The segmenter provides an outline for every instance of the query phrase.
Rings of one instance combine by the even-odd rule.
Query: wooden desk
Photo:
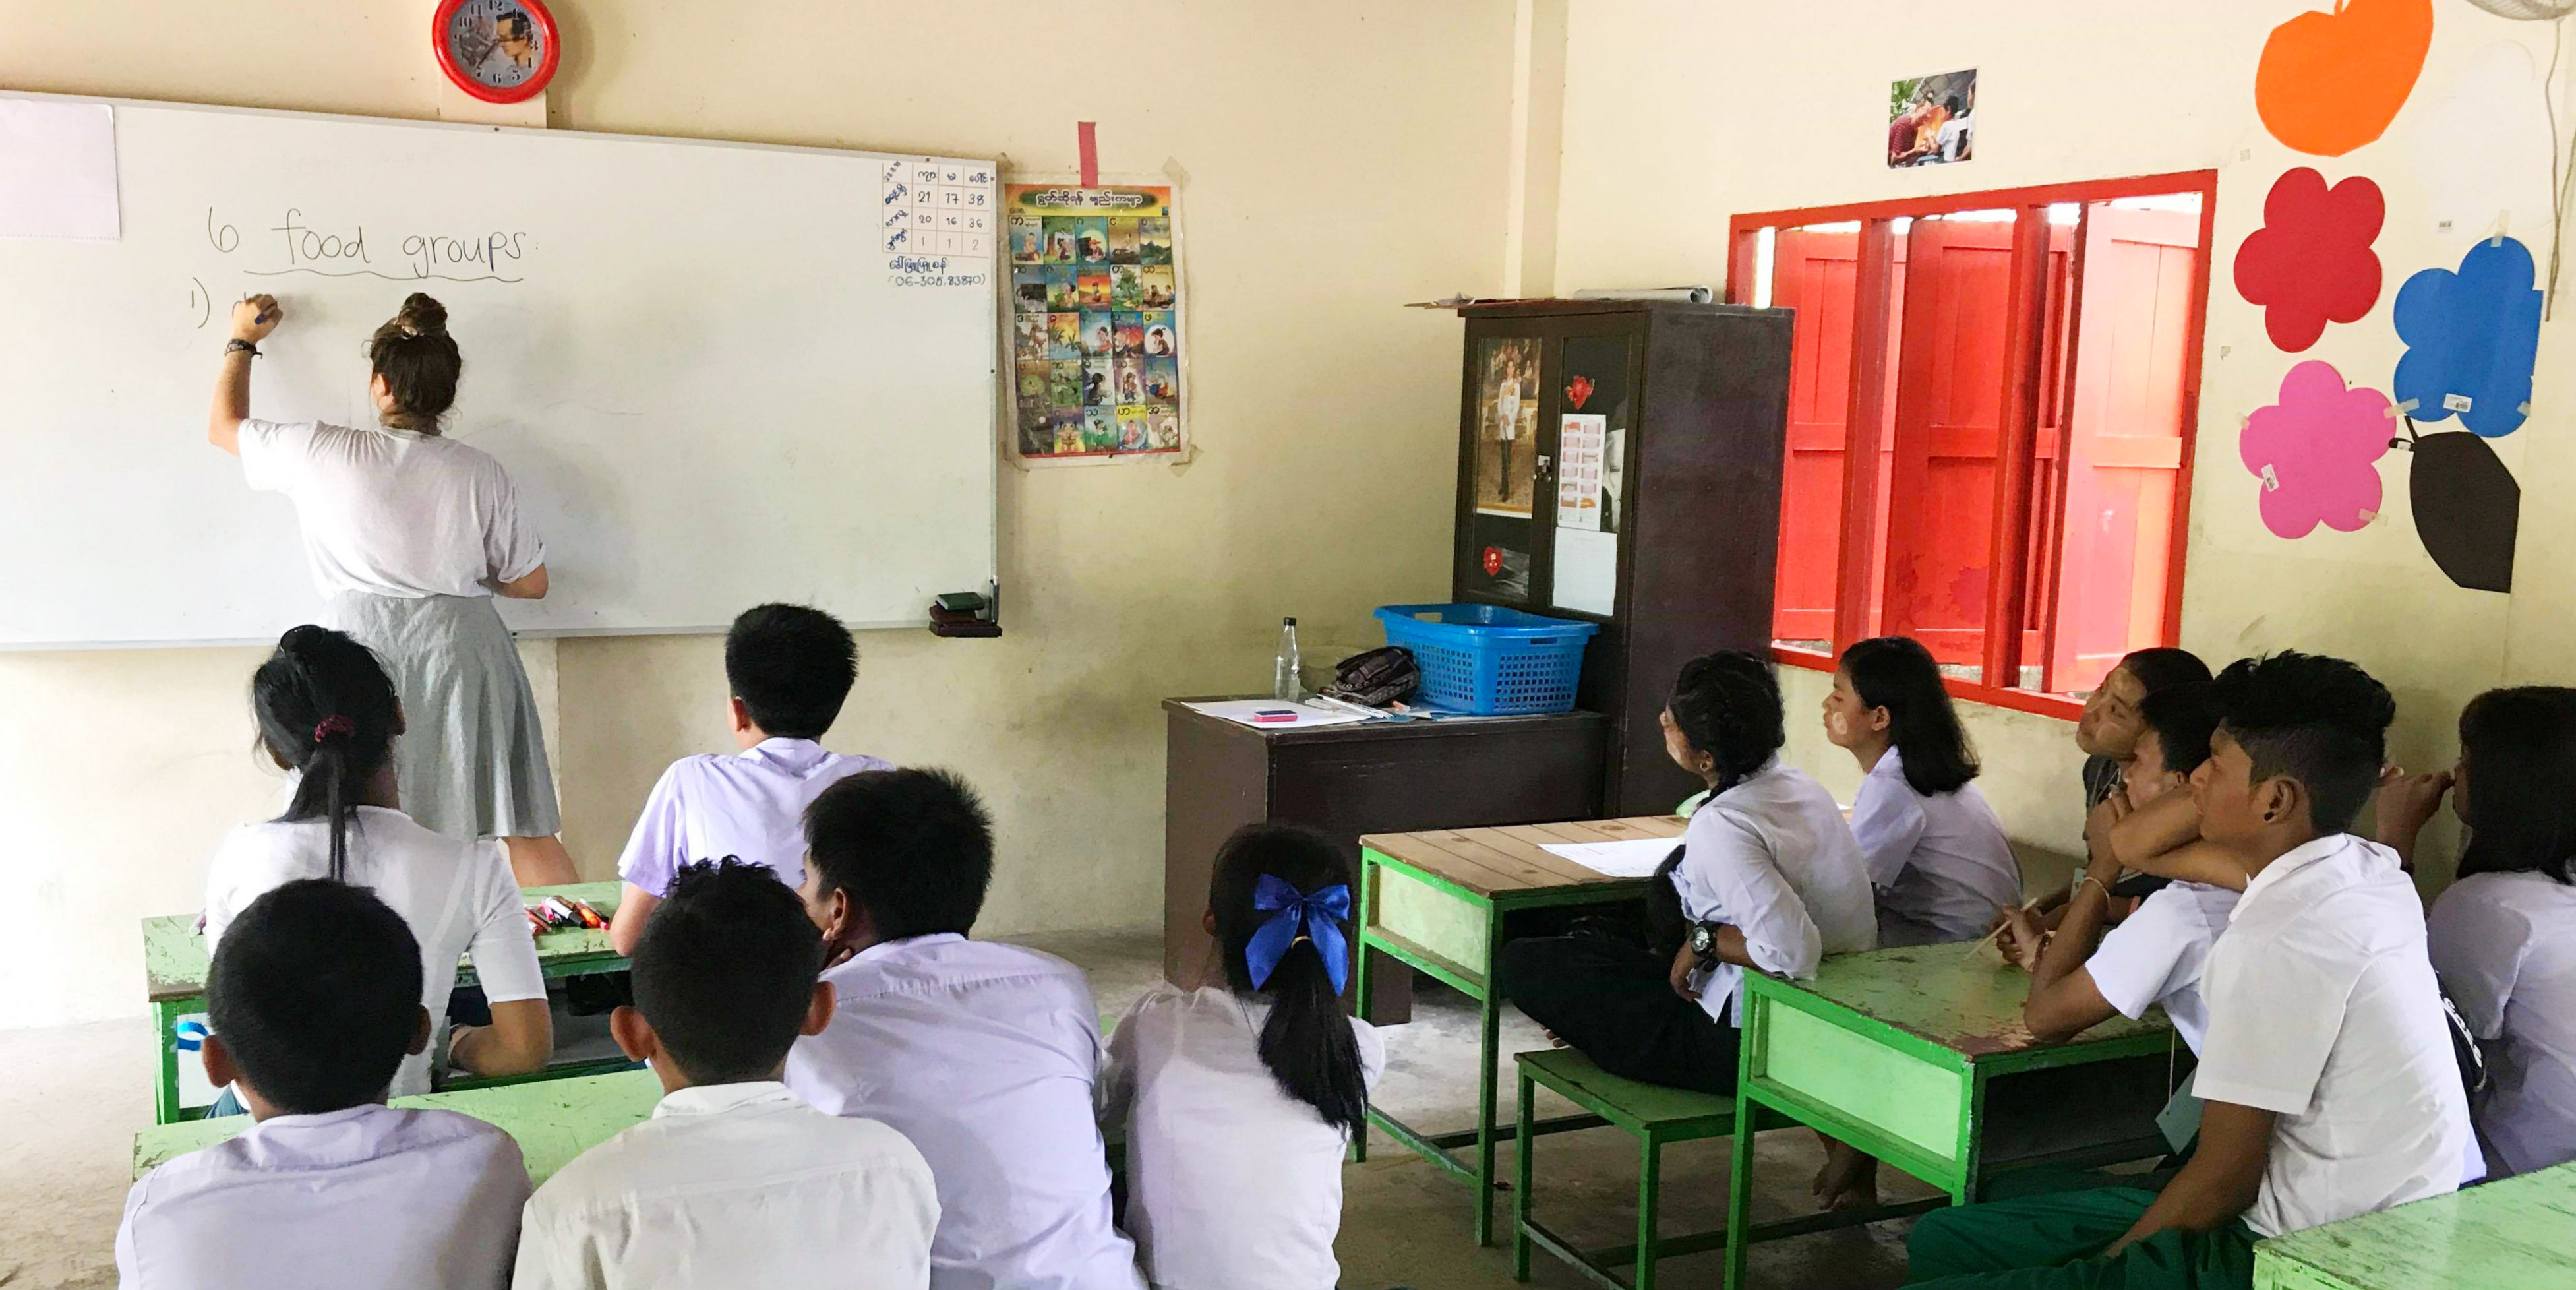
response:
[[[205,939],[198,929],[198,914],[142,919],[147,995],[154,1016],[159,1048],[155,1123],[169,1124],[202,1116],[204,1108],[180,1106],[179,1062],[174,1025],[186,1015],[204,1012],[205,981],[211,965]],[[539,934],[535,939],[541,970],[548,980],[624,970],[627,961],[610,947],[605,930],[567,929]],[[523,895],[530,904],[552,894],[586,901],[604,917],[612,916],[623,884],[613,881],[524,888]],[[460,964],[456,985],[472,985],[479,979],[469,964]]]
[[[1261,729],[1195,712],[1185,704],[1210,700],[1167,699],[1167,753],[1165,970],[1167,979],[1185,987],[1198,985],[1208,939],[1201,924],[1214,854],[1227,836],[1246,823],[1277,822],[1313,826],[1350,847],[1364,834],[1592,818],[1599,815],[1609,720],[1595,711],[1485,720],[1330,726],[1297,730]],[[1409,1016],[1410,974],[1380,972],[1375,1016],[1392,1023]]]
[[[658,1077],[647,1069],[583,1077],[397,1098],[388,1104],[398,1108],[444,1109],[474,1116],[506,1131],[519,1143],[532,1183],[539,1186],[578,1155],[649,1116],[663,1094]],[[253,1118],[245,1114],[162,1124],[135,1134],[131,1172],[136,1178],[170,1159],[225,1141],[252,1127]]]
[[[1362,838],[1358,1015],[1375,1022],[1373,976],[1404,969],[1424,972],[1476,999],[1481,1011],[1478,1120],[1471,1130],[1428,1136],[1372,1106],[1367,1117],[1396,1140],[1476,1188],[1474,1235],[1480,1246],[1492,1240],[1495,1133],[1511,1131],[1495,1123],[1499,1018],[1503,1002],[1492,985],[1507,916],[1522,910],[1573,905],[1621,903],[1641,898],[1646,880],[1610,877],[1541,849],[1546,844],[1680,837],[1686,822],[1668,817],[1368,835]],[[1600,1123],[1587,1115],[1537,1123],[1540,1133]],[[1473,1143],[1474,1160],[1462,1161],[1450,1150]],[[1365,1126],[1355,1138],[1355,1156],[1365,1159]]]
[[[2176,1036],[2159,1011],[2137,1022],[2117,1017],[2065,1045],[2041,1045],[2021,1023],[2030,978],[1980,945],[1956,944],[1886,950],[1828,958],[1812,981],[1794,982],[1748,971],[1738,1089],[1740,1124],[1764,1107],[1834,1136],[1950,1193],[1949,1201],[1966,1204],[1997,1173],[2045,1165],[2084,1166],[2163,1155],[2168,1149],[2153,1121],[2169,1095]],[[1749,1233],[1753,1134],[1735,1137],[1728,1231]],[[1726,1287],[1742,1286],[1748,1241],[1728,1242]],[[1936,1199],[1870,1213],[1872,1218],[1938,1206]]]
[[[2570,1164],[2258,1242],[2252,1284],[2259,1290],[2563,1290],[2576,1283],[2576,1164]]]

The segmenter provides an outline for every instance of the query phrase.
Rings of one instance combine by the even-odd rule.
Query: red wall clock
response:
[[[517,103],[543,92],[557,68],[560,51],[556,25],[541,0],[442,0],[433,19],[432,41],[437,62],[450,81],[467,94],[491,103]]]

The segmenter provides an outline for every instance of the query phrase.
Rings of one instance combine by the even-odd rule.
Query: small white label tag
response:
[[[2443,406],[2448,411],[2465,413],[2472,410],[2474,400],[2469,396],[2450,392],[2443,397]]]

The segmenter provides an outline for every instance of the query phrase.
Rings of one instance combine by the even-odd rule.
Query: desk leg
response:
[[[1763,1112],[1750,1093],[1753,1056],[1759,1040],[1757,1029],[1748,1028],[1740,1046],[1736,1121],[1732,1138],[1723,1286],[1725,1290],[1737,1290],[1744,1285],[1751,1232],[1750,1215],[1755,1157],[1756,1130]],[[1755,1027],[1760,1026],[1761,1010],[1754,1010]]]
[[[166,1000],[153,1003],[153,1013],[159,1072],[155,1093],[156,1124],[172,1124],[183,1118],[178,1087],[178,1068],[179,1056],[176,1046],[175,1022],[180,1015],[181,1001]]]
[[[1354,1012],[1361,1020],[1374,1022],[1378,1014],[1372,998],[1373,958],[1378,957],[1361,942],[1361,935],[1354,935],[1355,955],[1352,1004]],[[1375,922],[1378,866],[1368,861],[1363,852],[1359,906],[1355,928],[1363,935]],[[1368,1146],[1368,1118],[1365,1109],[1351,1132],[1351,1157],[1354,1162],[1366,1162]],[[1401,963],[1389,963],[1389,972],[1406,970]]]
[[[1481,1002],[1481,1026],[1476,1176],[1477,1206],[1474,1234],[1479,1247],[1492,1245],[1496,1145],[1494,1117],[1496,1113],[1500,1002],[1491,977],[1489,970]]]

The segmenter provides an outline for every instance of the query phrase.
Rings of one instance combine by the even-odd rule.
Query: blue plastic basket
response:
[[[1543,714],[1567,711],[1574,707],[1585,647],[1597,624],[1546,617],[1498,606],[1477,604],[1386,605],[1373,611],[1383,625],[1388,644],[1411,650],[1421,671],[1419,698],[1442,708],[1475,715]]]

